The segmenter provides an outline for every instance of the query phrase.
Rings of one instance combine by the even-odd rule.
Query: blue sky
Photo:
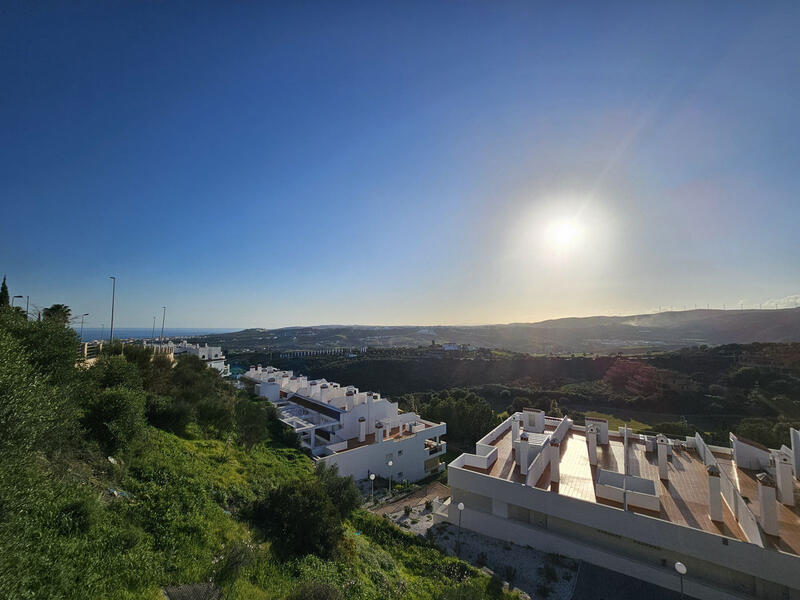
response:
[[[532,321],[561,316],[643,312],[662,306],[734,306],[784,298],[791,306],[800,289],[800,184],[797,175],[800,153],[800,68],[800,3],[539,3],[429,1],[341,3],[18,2],[0,7],[0,199],[0,272],[7,273],[13,294],[29,295],[36,306],[62,302],[91,315],[86,324],[108,323],[111,274],[118,277],[117,324],[147,327],[164,304],[172,326],[233,327],[331,323],[428,324]]]

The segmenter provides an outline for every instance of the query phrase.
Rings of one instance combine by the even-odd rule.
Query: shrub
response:
[[[338,589],[330,583],[323,581],[311,581],[300,584],[287,598],[287,600],[340,600],[342,596]]]
[[[335,507],[338,509],[339,514],[342,519],[349,517],[352,512],[361,505],[361,496],[359,491],[352,476],[338,476],[338,466],[334,464],[330,465],[320,461],[315,471],[316,478],[322,486]]]
[[[425,503],[425,510],[430,512],[431,511],[433,510],[433,504],[432,500],[428,499]]]
[[[143,385],[141,376],[135,364],[128,362],[123,356],[112,356],[102,355],[90,370],[100,388],[103,389],[117,387],[123,387],[131,389],[142,389]]]
[[[101,392],[88,409],[84,417],[84,423],[92,439],[96,440],[106,452],[113,453],[124,450],[138,437],[142,434],[145,424],[144,412],[145,400],[143,392],[122,388],[117,388]]]
[[[327,494],[315,481],[294,481],[270,492],[264,501],[256,503],[253,510],[253,519],[273,541],[273,548],[281,555],[296,555],[315,554],[322,557],[330,556],[341,538],[343,531],[339,513]]]
[[[412,507],[409,505],[404,505],[403,511],[406,516],[409,516],[412,512]]]

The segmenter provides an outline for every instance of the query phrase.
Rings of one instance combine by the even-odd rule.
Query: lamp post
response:
[[[683,600],[684,596],[684,585],[683,581],[685,576],[687,572],[687,568],[681,561],[677,561],[674,566],[675,569],[679,575],[680,579],[680,592],[681,600]]]
[[[162,307],[163,311],[162,318],[162,324],[160,340],[159,345],[159,350],[160,350],[163,343],[164,331],[165,318],[166,306]]]
[[[83,333],[84,321],[85,316],[89,316],[89,312],[81,315],[81,319],[80,336],[80,342],[84,342],[82,337]]]
[[[375,474],[371,473],[369,477],[369,478],[371,482],[371,503],[375,504],[374,503],[374,486]]]
[[[154,315],[153,319],[153,323],[151,335],[151,342],[153,342],[154,338],[154,334],[156,322],[156,316]]]
[[[391,459],[389,462],[388,460],[389,474],[389,483],[388,490],[390,496],[391,494],[392,474],[392,470],[393,462]]]
[[[108,276],[113,281],[112,294],[112,305],[111,314],[110,333],[109,342],[112,343],[113,341],[114,318],[115,304],[115,299],[116,277],[114,276]]]
[[[13,309],[15,299],[20,298],[20,299],[24,297],[21,295],[16,295],[11,297],[11,306]]]
[[[29,313],[29,305],[30,295],[26,296],[26,319],[28,319]]]
[[[465,507],[464,503],[460,502],[457,506],[459,516],[457,536],[456,545],[456,554],[460,559],[460,540],[461,524],[462,514]]]

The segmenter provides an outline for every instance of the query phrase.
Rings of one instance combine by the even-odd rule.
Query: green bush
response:
[[[145,425],[144,411],[145,405],[145,397],[143,392],[124,388],[114,388],[100,393],[88,408],[84,417],[84,423],[92,439],[98,442],[105,452],[112,453],[123,451],[143,433]]]

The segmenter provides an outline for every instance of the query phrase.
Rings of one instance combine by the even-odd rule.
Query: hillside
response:
[[[356,348],[368,346],[378,348],[427,346],[434,342],[445,342],[530,353],[569,353],[573,352],[610,353],[673,349],[700,344],[713,345],[735,343],[800,341],[800,308],[771,310],[695,310],[612,317],[563,318],[532,323],[474,326],[401,326],[396,327],[342,326],[294,327],[276,329],[249,329],[232,333],[204,336],[196,339],[223,346],[231,352],[254,351],[321,350],[333,348]]]
[[[360,508],[361,497],[351,478],[339,477],[334,470],[314,470],[311,460],[300,450],[297,436],[282,425],[269,404],[252,401],[193,356],[181,357],[176,364],[141,347],[112,345],[94,366],[75,365],[76,334],[57,318],[31,322],[17,311],[0,309],[0,598],[158,600],[163,586],[210,584],[221,592],[217,598],[255,600],[411,598],[508,598],[498,583],[462,561],[445,555],[430,541],[415,536]]]

